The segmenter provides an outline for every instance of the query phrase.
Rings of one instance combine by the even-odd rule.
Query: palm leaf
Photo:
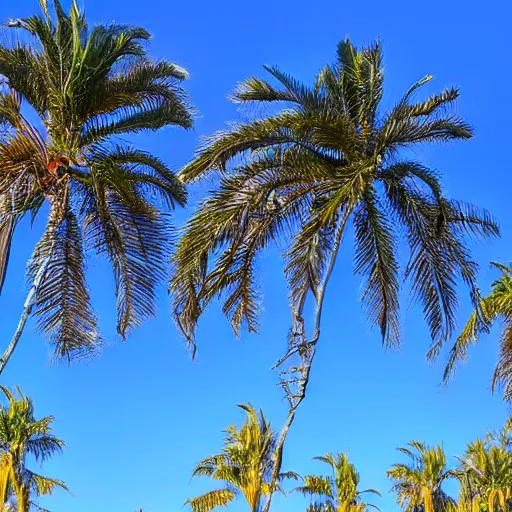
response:
[[[186,503],[191,505],[193,512],[208,512],[218,507],[225,506],[231,502],[235,497],[233,491],[227,488],[226,489],[214,490],[196,498],[189,499]]]

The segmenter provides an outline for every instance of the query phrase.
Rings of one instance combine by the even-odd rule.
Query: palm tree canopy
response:
[[[261,503],[262,497],[268,493],[268,484],[273,464],[273,458],[276,441],[274,432],[261,411],[259,413],[250,405],[239,405],[247,414],[245,422],[239,429],[234,425],[229,426],[227,430],[223,448],[220,454],[211,456],[198,463],[193,472],[193,477],[204,476],[224,482],[227,486],[186,501],[191,505],[193,512],[208,512],[220,506],[226,505],[234,499],[237,494],[242,494],[250,507],[251,512],[259,512]],[[281,475],[283,478],[296,476],[290,473]]]
[[[498,227],[489,214],[463,202],[445,197],[438,173],[401,151],[426,143],[470,139],[473,129],[458,116],[447,113],[460,93],[452,87],[421,101],[413,98],[423,85],[433,78],[429,75],[412,85],[396,105],[387,112],[380,107],[384,84],[381,44],[358,49],[348,40],[340,42],[334,64],[323,68],[312,85],[304,84],[274,67],[265,67],[279,87],[259,78],[249,78],[234,93],[234,101],[242,104],[281,105],[279,112],[238,125],[207,138],[196,159],[182,169],[180,176],[184,181],[197,181],[215,170],[220,176],[219,184],[187,224],[174,258],[176,267],[171,283],[177,321],[193,347],[196,322],[211,299],[219,297],[236,334],[244,324],[250,332],[258,328],[257,255],[271,245],[285,246],[286,271],[294,310],[301,311],[307,293],[317,294],[334,250],[350,223],[354,229],[355,272],[363,277],[362,300],[371,322],[378,325],[385,344],[399,343],[399,291],[403,276],[409,280],[413,297],[420,302],[436,347],[452,332],[457,301],[457,281],[461,278],[468,285],[475,300],[479,295],[474,283],[477,268],[466,245],[466,235],[498,236]],[[402,234],[409,249],[408,263],[402,267],[397,253]]]
[[[330,466],[332,472],[330,476],[307,475],[303,479],[303,485],[295,489],[307,496],[311,496],[311,504],[307,507],[307,512],[365,512],[368,507],[378,508],[362,500],[362,493],[372,493],[380,496],[379,492],[373,489],[359,490],[360,477],[355,467],[349,460],[348,456],[344,454],[333,454],[329,453],[324,456],[314,458]]]
[[[58,0],[53,1],[54,11],[50,11],[46,0],[40,0],[42,14],[20,20],[14,25],[20,36],[12,46],[0,46],[0,74],[4,79],[0,99],[0,278],[4,277],[13,228],[26,215],[36,216],[45,203],[49,208],[47,228],[36,248],[28,268],[30,280],[46,265],[44,278],[38,290],[35,311],[40,329],[50,337],[57,356],[67,358],[94,350],[101,340],[85,277],[85,255],[88,248],[110,259],[116,283],[118,331],[124,337],[145,318],[154,314],[155,287],[166,278],[172,226],[167,213],[177,204],[182,205],[186,202],[185,189],[165,163],[156,156],[130,145],[121,137],[174,125],[189,129],[192,124],[192,112],[181,84],[188,74],[180,67],[166,60],[156,61],[147,56],[146,43],[151,35],[142,28],[113,24],[90,27],[74,0],[67,14]],[[24,115],[24,104],[28,104],[37,116],[37,122],[31,124]]]
[[[397,448],[411,460],[409,464],[400,463],[394,464],[387,473],[389,478],[395,481],[392,490],[397,493],[397,503],[407,512],[450,512],[456,509],[456,502],[444,492],[442,487],[446,480],[455,476],[454,472],[447,469],[446,457],[443,449],[440,445],[431,447],[417,441],[411,441],[407,447]]]
[[[504,324],[499,344],[499,357],[495,368],[492,385],[493,392],[498,386],[503,388],[505,401],[512,401],[512,265],[505,266],[497,263],[492,264],[501,272],[501,276],[493,282],[489,295],[480,300],[479,309],[473,312],[464,328],[456,340],[451,350],[449,359],[444,375],[446,382],[453,373],[458,363],[467,359],[468,350],[471,345],[477,343],[481,334],[487,333],[499,317],[504,320]]]
[[[8,406],[0,405],[0,498],[5,503],[9,489],[18,503],[22,500],[26,505],[27,509],[32,503],[30,498],[47,494],[51,494],[56,487],[67,489],[62,481],[40,475],[27,468],[26,463],[27,456],[33,456],[37,461],[42,462],[60,452],[65,445],[63,441],[54,435],[52,425],[54,419],[51,415],[36,420],[32,401],[18,390],[18,397],[6,388],[0,385],[0,389],[8,400]]]

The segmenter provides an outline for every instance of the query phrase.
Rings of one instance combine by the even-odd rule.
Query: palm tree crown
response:
[[[391,344],[399,342],[399,291],[401,279],[398,251],[400,237],[403,233],[410,256],[403,275],[410,280],[413,296],[421,302],[433,339],[439,343],[453,330],[457,301],[456,282],[461,276],[475,297],[479,294],[474,284],[476,268],[465,243],[465,235],[497,236],[498,228],[488,213],[444,195],[438,173],[401,151],[425,143],[470,139],[473,129],[459,117],[446,113],[460,93],[452,87],[418,102],[412,98],[433,77],[429,75],[412,86],[394,107],[385,113],[380,106],[384,83],[381,44],[359,49],[347,40],[339,43],[336,62],[322,70],[309,87],[274,67],[266,68],[281,88],[257,77],[243,82],[234,95],[235,102],[284,105],[279,112],[218,133],[206,141],[196,159],[182,169],[180,178],[189,182],[205,177],[211,170],[220,172],[220,184],[189,221],[174,258],[177,268],[171,283],[177,320],[191,343],[198,318],[212,298],[222,297],[223,309],[237,333],[245,322],[250,332],[257,329],[258,311],[256,287],[257,254],[268,246],[284,242],[286,249],[286,270],[295,314],[300,318],[308,291],[321,309],[323,292],[343,237],[350,223],[354,227],[355,271],[364,278],[362,298],[371,322],[379,326],[384,342]]]
[[[8,406],[0,406],[0,502],[3,506],[12,497],[17,501],[17,512],[28,512],[32,503],[31,498],[52,493],[55,487],[66,488],[62,481],[46,477],[33,472],[26,467],[26,460],[28,455],[34,456],[36,460],[42,462],[62,450],[65,443],[54,435],[52,429],[53,417],[49,416],[39,419],[35,419],[32,401],[26,397],[18,390],[19,399],[5,387],[0,386],[1,390],[8,400]]]
[[[331,476],[306,475],[303,479],[303,485],[295,489],[303,494],[311,497],[312,501],[305,512],[366,512],[369,507],[376,507],[362,500],[362,494],[369,492],[380,496],[379,492],[373,489],[367,489],[362,491],[358,488],[360,479],[359,475],[354,465],[350,463],[348,456],[344,454],[333,454],[329,453],[324,456],[314,458],[329,465],[332,472]]]
[[[50,207],[46,230],[35,250],[28,269],[29,278],[37,284],[35,307],[39,328],[50,336],[56,355],[68,358],[95,348],[100,337],[85,278],[85,250],[90,249],[107,256],[112,265],[116,282],[118,330],[123,337],[144,319],[154,313],[155,288],[166,274],[171,225],[167,213],[177,204],[184,205],[186,197],[184,188],[164,162],[151,154],[131,146],[118,137],[173,125],[190,128],[192,124],[191,111],[180,83],[188,75],[182,68],[165,60],[155,61],[148,57],[145,45],[150,36],[145,29],[114,24],[90,27],[74,0],[69,14],[64,12],[59,1],[54,1],[54,12],[49,11],[47,0],[39,0],[44,14],[17,21],[13,30],[20,30],[20,37],[14,45],[0,47],[0,71],[5,81],[0,96],[0,277],[4,277],[13,229],[25,215],[37,216],[44,204]],[[37,123],[31,124],[23,114],[25,102],[37,115]]]
[[[211,456],[198,463],[193,472],[193,477],[200,476],[206,476],[226,483],[225,487],[188,500],[194,512],[208,512],[214,508],[228,504],[239,494],[243,495],[252,512],[260,512],[262,497],[268,494],[268,484],[272,468],[275,445],[275,434],[262,412],[258,414],[250,404],[239,406],[247,413],[247,418],[240,429],[233,425],[227,428],[223,450],[220,454]],[[289,473],[281,477],[295,476]]]
[[[443,448],[439,446],[431,447],[417,441],[411,441],[407,447],[397,448],[410,458],[411,464],[394,464],[391,469],[387,472],[389,477],[396,482],[393,487],[393,491],[397,493],[398,504],[407,512],[453,512],[456,508],[456,502],[443,491],[442,486],[447,479],[455,476],[454,472],[447,469],[446,457]]]

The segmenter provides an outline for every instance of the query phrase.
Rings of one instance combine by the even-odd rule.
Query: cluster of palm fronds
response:
[[[113,24],[90,27],[74,1],[68,15],[57,0],[51,13],[45,1],[41,1],[43,14],[20,20],[14,25],[20,34],[13,46],[0,46],[0,74],[5,79],[0,94],[0,290],[5,276],[12,236],[18,223],[27,215],[34,217],[41,212],[47,215],[46,230],[31,259],[28,274],[34,289],[26,308],[34,309],[39,328],[50,336],[57,357],[69,358],[96,350],[101,337],[90,301],[85,275],[86,251],[92,250],[107,257],[111,262],[116,282],[118,330],[123,337],[155,311],[155,288],[166,277],[172,229],[167,213],[177,204],[185,204],[186,191],[165,163],[156,156],[127,144],[120,136],[174,125],[191,128],[192,112],[180,82],[188,76],[185,70],[167,61],[155,61],[148,56],[145,46],[150,34],[141,28]],[[30,122],[23,114],[25,102],[38,116]]]
[[[7,399],[7,405],[0,405],[0,510],[16,510],[16,512],[26,512],[30,509],[36,509],[40,508],[31,500],[41,495],[51,494],[56,487],[67,488],[62,481],[40,475],[27,468],[27,456],[35,457],[36,461],[42,462],[63,449],[65,443],[53,434],[52,425],[54,419],[50,416],[39,419],[35,419],[32,401],[26,397],[18,389],[18,396],[0,385],[1,390]]]
[[[496,434],[489,432],[484,440],[479,439],[469,444],[463,457],[459,458],[457,468],[448,469],[446,456],[442,446],[430,446],[417,441],[410,442],[407,447],[397,448],[410,459],[407,463],[394,464],[388,472],[388,477],[395,482],[392,489],[397,495],[398,505],[406,512],[510,512],[512,505],[512,423]],[[231,425],[228,429],[222,453],[203,460],[194,469],[193,476],[205,476],[224,483],[225,487],[188,500],[193,512],[207,512],[230,503],[238,495],[244,496],[251,512],[260,512],[264,507],[264,500],[268,501],[270,477],[269,467],[275,462],[274,453],[271,449],[275,444],[276,437],[262,412],[258,415],[251,405],[243,407],[248,417],[240,430]],[[293,472],[280,474],[280,481],[287,479],[300,480],[300,485],[291,490],[310,498],[310,503],[306,507],[306,512],[367,512],[369,507],[379,509],[364,498],[367,493],[381,496],[375,489],[361,489],[359,474],[347,455],[329,453],[314,459],[328,465],[330,475],[310,474],[302,477]],[[459,496],[457,500],[449,496],[443,488],[450,478],[459,483]]]

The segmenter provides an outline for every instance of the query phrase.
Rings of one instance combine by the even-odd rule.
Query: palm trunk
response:
[[[17,507],[17,512],[28,512],[28,503],[26,500],[22,482],[21,481],[16,474],[12,461],[11,462],[11,481],[16,495]]]
[[[349,216],[347,213],[337,226],[329,263],[322,281],[317,289],[313,337],[307,340],[302,315],[305,300],[301,302],[298,309],[294,314],[294,326],[291,334],[298,337],[301,341],[297,344],[280,360],[274,368],[280,365],[294,353],[299,353],[301,361],[301,366],[293,370],[294,374],[299,370],[299,375],[289,380],[282,380],[281,383],[289,403],[288,414],[279,436],[276,448],[276,458],[273,468],[270,484],[270,494],[262,512],[269,512],[273,495],[276,489],[281,469],[283,451],[287,436],[295,418],[296,411],[306,396],[310,373],[316,350],[315,346],[319,339],[323,304],[327,285],[331,276],[341,244],[345,228]],[[297,383],[297,389],[293,392],[289,387]],[[290,371],[281,373],[289,375]]]
[[[55,232],[56,230],[54,221],[50,216],[49,227],[43,236],[51,240],[50,247],[46,256],[39,266],[35,275],[31,286],[25,301],[22,314],[12,338],[0,361],[0,375],[2,374],[20,339],[35,304],[38,290],[45,275],[52,256],[55,244]]]
[[[1,293],[5,279],[9,258],[12,239],[14,231],[14,218],[12,215],[8,215],[0,222],[0,293]]]

